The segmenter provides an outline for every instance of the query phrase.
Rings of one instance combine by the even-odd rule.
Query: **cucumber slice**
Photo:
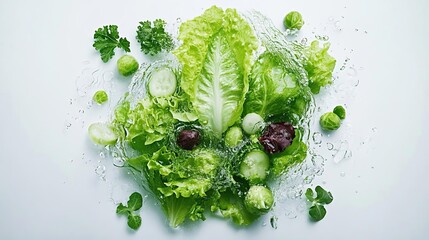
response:
[[[163,69],[158,69],[153,72],[151,76],[148,84],[150,96],[151,95],[154,97],[166,97],[171,95],[175,92],[177,83],[176,77],[172,70],[168,68],[161,68]]]
[[[268,171],[270,166],[270,162],[269,158],[267,154],[260,150],[254,150],[248,153],[247,153],[244,159],[240,165],[240,174],[252,184],[256,184],[264,182],[268,174]]]
[[[99,145],[108,145],[115,144],[118,138],[118,137],[110,125],[103,123],[94,123],[89,126],[88,131],[90,139],[95,143]]]

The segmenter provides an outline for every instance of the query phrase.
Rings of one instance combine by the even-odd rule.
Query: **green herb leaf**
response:
[[[130,42],[125,38],[119,38],[118,26],[114,25],[103,26],[103,27],[96,30],[94,34],[94,42],[93,46],[96,50],[100,52],[102,61],[106,62],[112,58],[115,54],[114,49],[118,47],[126,51],[126,52],[130,52]]]
[[[306,191],[305,195],[308,201],[313,202],[314,200],[314,191],[310,188],[309,187]]]
[[[325,217],[326,213],[326,210],[323,205],[319,204],[316,204],[309,208],[309,214],[312,219],[316,221],[320,221],[321,220]]]
[[[128,207],[131,211],[135,211],[140,209],[142,206],[142,195],[140,193],[136,192],[135,192],[131,194],[129,199],[127,203]]]
[[[142,52],[146,54],[155,55],[162,51],[170,51],[174,48],[173,40],[171,35],[165,31],[166,22],[160,19],[156,19],[153,23],[153,28],[151,22],[149,21],[140,22],[140,26],[138,26],[136,39],[140,44]]]
[[[140,193],[136,192],[135,192],[130,195],[130,196],[126,206],[121,203],[117,206],[116,213],[119,214],[123,214],[127,215],[128,221],[128,225],[131,229],[136,230],[140,227],[141,223],[141,217],[137,214],[134,213],[134,211],[139,210],[142,206],[142,197]]]
[[[331,193],[326,191],[326,190],[319,186],[318,185],[315,189],[317,194],[316,200],[318,203],[327,204],[331,203],[333,201],[333,197]]]
[[[128,222],[127,222],[129,227],[134,230],[137,230],[141,225],[141,217],[139,215],[131,214],[128,217]]]
[[[129,214],[129,210],[128,207],[124,206],[121,202],[117,207],[116,212],[118,214]]]

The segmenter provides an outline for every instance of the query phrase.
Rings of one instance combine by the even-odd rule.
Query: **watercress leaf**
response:
[[[118,214],[129,214],[129,210],[128,207],[124,206],[121,202],[117,207],[116,212]]]
[[[134,230],[137,230],[141,225],[141,217],[139,215],[131,214],[128,217],[128,222],[127,222],[129,227]]]
[[[331,193],[329,192],[328,192],[320,186],[316,186],[315,190],[317,194],[316,200],[318,203],[327,204],[331,203],[333,201],[333,197]]]
[[[313,202],[314,200],[314,193],[312,189],[310,188],[308,188],[305,193],[305,195],[308,201]]]
[[[142,206],[142,195],[140,193],[136,192],[135,192],[131,194],[127,203],[128,207],[131,210],[129,211],[134,211],[139,210]]]
[[[319,221],[323,219],[324,218],[326,214],[326,210],[323,205],[319,204],[316,204],[311,207],[310,206],[309,213],[310,217],[315,221]]]

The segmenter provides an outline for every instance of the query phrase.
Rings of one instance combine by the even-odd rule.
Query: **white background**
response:
[[[429,79],[428,75],[429,37],[429,2],[424,0],[402,1],[346,1],[342,0],[308,1],[116,1],[0,1],[0,106],[0,239],[251,239],[426,239],[429,232],[429,196],[427,184],[429,120]],[[94,29],[109,24],[118,24],[120,34],[132,41],[132,52],[140,61],[144,60],[133,37],[137,22],[148,19],[162,18],[172,23],[179,17],[185,20],[200,15],[202,11],[213,4],[241,9],[256,9],[268,16],[280,27],[283,16],[290,10],[299,10],[307,21],[302,32],[313,37],[312,30],[324,31],[324,26],[332,27],[329,19],[339,20],[343,30],[331,34],[332,50],[339,58],[337,69],[347,56],[358,69],[359,86],[352,90],[352,97],[347,98],[348,108],[347,126],[342,134],[356,147],[352,160],[341,165],[328,162],[323,176],[316,179],[334,194],[335,201],[327,207],[328,213],[324,220],[316,224],[309,222],[304,211],[295,220],[279,216],[278,229],[274,230],[261,221],[250,228],[236,228],[220,219],[210,218],[205,222],[174,231],[168,228],[159,210],[146,203],[142,211],[143,225],[137,233],[127,230],[125,218],[116,216],[114,202],[124,201],[135,188],[125,174],[102,180],[93,172],[98,163],[95,155],[81,155],[94,149],[87,139],[84,128],[73,126],[70,130],[64,126],[77,114],[78,102],[69,103],[76,95],[75,82],[87,62],[113,71],[120,52],[107,64],[102,64],[92,46]],[[119,77],[115,71],[112,81],[123,90],[129,79]],[[93,108],[87,118],[103,119],[102,113]],[[362,138],[365,146],[357,148]],[[121,171],[108,167],[106,171]]]

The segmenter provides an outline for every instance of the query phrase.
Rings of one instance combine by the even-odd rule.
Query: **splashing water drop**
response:
[[[277,229],[277,224],[278,218],[276,216],[272,216],[270,219],[270,223],[272,228],[275,229]]]

